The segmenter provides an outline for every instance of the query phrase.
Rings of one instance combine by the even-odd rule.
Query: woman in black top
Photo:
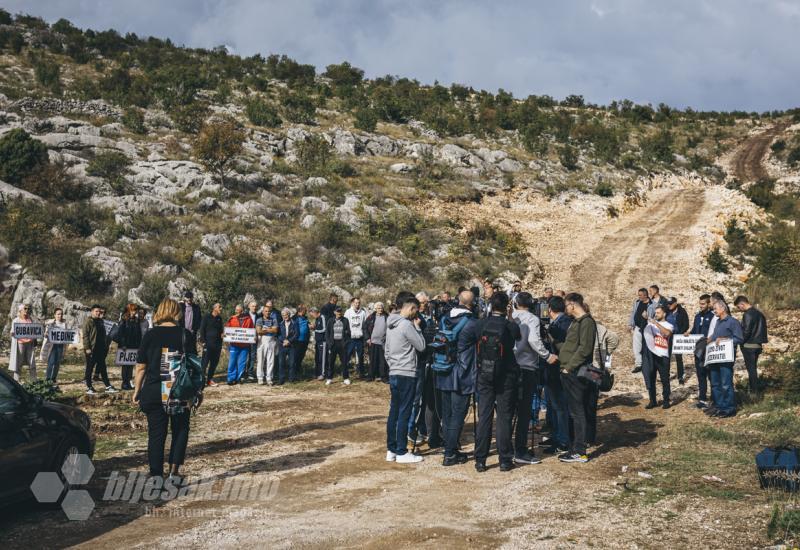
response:
[[[179,361],[184,349],[193,352],[195,348],[195,341],[191,332],[178,326],[180,307],[176,301],[166,298],[159,305],[153,318],[154,327],[142,337],[137,360],[133,400],[147,416],[148,426],[148,459],[151,476],[163,476],[164,452],[168,425],[171,424],[172,440],[168,461],[170,476],[178,476],[179,467],[183,464],[188,441],[189,423],[191,409],[189,403],[169,399],[169,391],[176,371],[170,369],[170,364]]]
[[[141,343],[142,337],[141,326],[138,317],[138,306],[132,303],[126,305],[126,309],[118,326],[116,334],[113,339],[117,344],[119,349],[133,350],[137,350]],[[133,365],[123,365],[121,368],[122,384],[122,390],[133,390],[131,383],[133,369]]]

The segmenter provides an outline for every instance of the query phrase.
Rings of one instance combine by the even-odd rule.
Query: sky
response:
[[[547,94],[559,99],[571,94],[583,95],[587,101],[604,105],[615,99],[708,110],[760,111],[800,107],[800,0],[238,0],[0,0],[0,6],[12,13],[29,13],[53,22],[62,17],[82,28],[105,29],[169,38],[176,44],[192,47],[226,46],[239,55],[280,53],[316,66],[321,73],[328,64],[346,61],[365,70],[368,78],[390,74],[449,85],[454,82],[492,91],[502,88],[518,97]]]

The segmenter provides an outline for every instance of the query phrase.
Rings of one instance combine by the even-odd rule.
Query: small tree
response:
[[[323,137],[316,135],[310,135],[301,143],[297,147],[296,151],[298,168],[304,175],[313,176],[327,175],[331,170],[334,158],[332,148]]]
[[[194,154],[207,169],[217,175],[220,183],[224,183],[225,177],[229,170],[230,163],[241,151],[246,136],[233,119],[229,119],[207,123],[200,131],[194,145]]]
[[[145,134],[147,131],[145,124],[145,118],[142,110],[135,107],[132,107],[125,110],[122,118],[122,122],[125,127],[137,134]]]
[[[122,153],[116,151],[100,152],[89,162],[86,169],[86,173],[91,176],[99,177],[106,181],[114,190],[119,195],[127,194],[128,186],[124,176],[128,173],[128,167],[130,164],[130,159]]]
[[[729,273],[729,266],[727,261],[721,251],[718,245],[715,245],[709,252],[706,258],[708,266],[715,272],[724,273]]]
[[[573,146],[569,144],[566,144],[559,149],[559,158],[561,163],[566,169],[571,170],[575,170],[578,165],[578,153],[577,149]]]
[[[355,119],[354,124],[355,128],[368,132],[374,132],[377,124],[377,115],[374,110],[368,107],[363,107],[356,110],[354,116]]]
[[[245,108],[245,113],[252,124],[257,126],[272,127],[277,127],[281,125],[282,121],[278,114],[277,110],[271,104],[260,98],[254,98],[247,101]]]
[[[27,132],[18,128],[6,133],[0,140],[0,179],[15,185],[20,183],[24,178],[47,164],[49,160],[47,149],[44,143],[32,138]]]

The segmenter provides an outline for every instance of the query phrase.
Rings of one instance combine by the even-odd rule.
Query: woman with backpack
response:
[[[126,307],[113,338],[119,349],[130,350],[137,350],[141,343],[142,338],[141,325],[138,315],[138,305],[129,302]],[[133,390],[131,383],[133,369],[132,365],[121,365],[122,390]]]
[[[386,333],[386,321],[388,317],[382,302],[376,302],[373,307],[375,311],[367,318],[364,331],[367,339],[369,354],[369,365],[370,369],[369,374],[368,381],[372,381],[379,378],[382,382],[389,383],[388,375],[384,353],[384,348]]]
[[[166,298],[159,304],[153,317],[153,327],[142,337],[138,353],[133,400],[147,416],[148,428],[148,451],[149,471],[151,476],[163,476],[164,456],[168,425],[172,429],[172,438],[168,460],[170,477],[179,477],[179,468],[184,462],[188,440],[191,406],[190,402],[171,399],[170,391],[177,372],[171,365],[179,364],[184,352],[194,353],[196,343],[192,333],[178,325],[181,312],[179,304],[174,300]],[[202,390],[195,399],[194,405],[198,407],[202,400]]]

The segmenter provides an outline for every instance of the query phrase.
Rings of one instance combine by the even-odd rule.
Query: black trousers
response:
[[[105,386],[109,386],[110,382],[108,376],[106,362],[106,358],[107,350],[93,350],[91,354],[86,356],[85,373],[84,377],[87,389],[92,387],[92,375],[94,369],[96,373],[100,375]]]
[[[684,371],[683,355],[677,354],[675,357],[677,368],[677,377],[679,381],[684,380],[685,370]]]
[[[304,376],[302,364],[308,349],[309,343],[308,341],[304,342],[296,342],[293,344],[294,348],[294,352],[295,370],[296,376],[299,380],[303,380]]]
[[[326,368],[328,356],[328,348],[324,336],[315,342],[314,376],[316,377],[323,376],[327,370]]]
[[[470,395],[468,394],[464,395],[453,391],[441,391],[442,401],[442,405],[441,412],[444,437],[445,456],[453,457],[460,448],[460,437],[468,410]]]
[[[326,364],[327,364],[325,378],[328,379],[333,379],[336,358],[338,357],[342,365],[343,376],[344,380],[349,378],[349,366],[347,354],[347,348],[343,340],[334,340],[329,355],[329,359]]]
[[[669,376],[670,366],[670,358],[658,356],[648,349],[644,353],[646,354],[643,363],[643,375],[648,392],[650,403],[657,403],[656,382],[656,374],[660,378],[662,386],[662,396],[664,401],[668,401],[671,393]]]
[[[384,353],[384,346],[376,344],[369,344],[369,360],[370,366],[369,379],[380,379],[388,383],[388,373]]]
[[[528,437],[529,429],[532,413],[532,404],[533,396],[536,387],[539,382],[539,377],[538,372],[524,369],[520,369],[520,382],[518,386],[518,391],[516,413],[517,418],[514,439],[514,448],[516,453],[521,454],[528,450]]]
[[[759,356],[762,352],[762,348],[749,348],[741,347],[742,354],[748,374],[748,384],[750,392],[758,392],[758,383],[757,364]]]
[[[588,381],[582,379],[571,373],[561,374],[561,380],[567,399],[567,405],[572,423],[573,427],[570,448],[571,453],[584,455],[586,452],[586,418],[585,403]]]
[[[205,374],[206,372],[206,380],[212,380],[215,372],[218,366],[222,349],[222,346],[209,346],[208,344],[204,347],[201,362],[202,369]]]
[[[121,374],[123,386],[130,386],[132,378],[133,370],[133,365],[123,365],[121,368]]]
[[[493,380],[487,380],[485,376],[479,373],[477,378],[478,408],[478,417],[477,438],[475,448],[475,460],[484,463],[488,455],[492,436],[493,415],[496,405],[497,423],[496,444],[501,463],[511,462],[513,458],[512,431],[512,423],[517,394],[517,372],[509,372],[497,377]]]
[[[148,426],[148,461],[151,476],[163,475],[164,457],[168,426],[171,425],[172,436],[168,461],[169,465],[183,465],[187,448],[190,420],[190,413],[189,409],[178,415],[168,415],[160,405],[156,405],[146,410]]]
[[[704,366],[705,358],[705,351],[703,351],[700,357],[693,355],[695,364],[695,369],[698,385],[699,400],[707,402],[709,394],[708,390],[710,382],[710,374],[709,369]]]
[[[429,366],[426,366],[423,390],[423,401],[425,404],[424,416],[425,414],[425,424],[427,428],[428,442],[429,447],[433,448],[442,446],[444,442],[443,437],[441,414],[442,408],[442,392],[435,388],[435,374]]]
[[[596,444],[597,426],[597,413],[599,394],[599,385],[590,382],[586,384],[587,388],[584,397],[584,408],[586,420],[586,444],[591,445]]]

